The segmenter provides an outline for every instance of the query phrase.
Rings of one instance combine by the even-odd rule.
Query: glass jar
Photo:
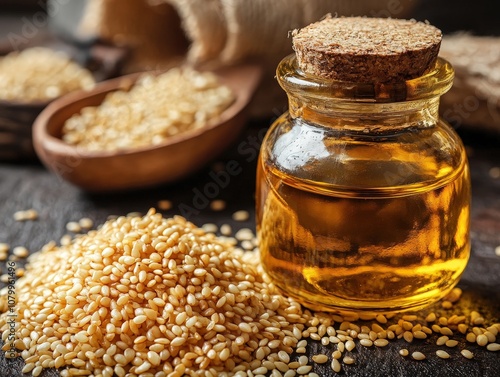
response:
[[[328,80],[304,74],[298,67],[295,56],[291,55],[282,60],[277,70],[277,79],[289,97],[289,110],[272,125],[264,139],[259,158],[257,176],[257,228],[263,265],[277,287],[310,308],[330,311],[395,312],[421,308],[445,296],[457,283],[468,262],[470,251],[469,229],[470,181],[467,158],[462,142],[452,128],[438,116],[439,99],[452,85],[454,70],[448,62],[439,57],[431,69],[421,77],[394,84],[366,84]]]

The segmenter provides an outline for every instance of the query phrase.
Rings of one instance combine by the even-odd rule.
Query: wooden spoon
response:
[[[88,191],[108,191],[139,188],[174,181],[186,176],[200,168],[226,148],[239,135],[246,123],[245,110],[260,79],[261,69],[255,65],[240,65],[215,72],[221,83],[227,85],[233,92],[236,98],[233,104],[218,117],[209,121],[203,127],[174,136],[155,146],[127,150],[94,152],[70,145],[61,140],[62,128],[66,120],[85,107],[100,105],[108,93],[116,90],[130,87],[141,74],[135,74],[103,82],[97,85],[93,90],[86,92],[82,91],[69,94],[51,103],[34,122],[33,139],[35,150],[42,162],[52,171],[64,179]]]

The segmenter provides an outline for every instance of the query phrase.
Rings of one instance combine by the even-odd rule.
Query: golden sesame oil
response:
[[[292,133],[295,128],[301,129],[286,153],[291,156],[295,147],[298,152],[295,157],[302,159],[300,144],[307,146],[308,125],[302,124],[290,125],[294,122],[285,116],[272,127],[263,145],[257,170],[257,227],[263,265],[275,284],[283,291],[313,309],[383,312],[387,313],[420,308],[443,297],[453,288],[466,266],[469,256],[469,210],[470,192],[469,173],[465,152],[462,147],[455,159],[437,158],[433,149],[413,154],[405,139],[410,140],[415,133],[406,129],[410,136],[397,136],[395,141],[385,140],[370,141],[321,136],[326,149],[322,154],[343,155],[344,166],[323,163],[318,155],[310,167],[315,173],[305,179],[288,171],[275,150],[280,143],[280,127]],[[434,140],[450,138],[461,145],[455,134],[440,122],[443,130],[430,129],[418,131],[420,140]],[[322,134],[317,126],[311,126],[311,133]]]

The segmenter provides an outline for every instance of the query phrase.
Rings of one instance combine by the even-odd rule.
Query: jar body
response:
[[[439,97],[413,102],[409,109],[406,103],[390,105],[392,110],[403,109],[406,115],[390,116],[385,105],[370,104],[373,111],[366,112],[366,105],[357,113],[358,104],[350,104],[349,116],[340,113],[326,101],[317,109],[289,94],[290,113],[284,115],[273,124],[263,142],[258,164],[257,181],[257,228],[263,265],[275,284],[282,290],[312,309],[343,311],[395,312],[421,308],[445,296],[457,283],[468,261],[470,252],[469,229],[470,182],[467,159],[463,145],[453,130],[436,116]]]

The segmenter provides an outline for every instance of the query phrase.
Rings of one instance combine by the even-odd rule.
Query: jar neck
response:
[[[332,99],[320,100],[294,96],[289,94],[289,113],[292,118],[300,118],[306,122],[320,125],[326,127],[365,133],[380,133],[395,132],[407,128],[426,128],[434,126],[439,120],[439,96],[420,100],[390,103],[362,103],[339,101]]]
[[[438,122],[439,97],[450,89],[454,76],[454,71],[451,64],[439,57],[426,74],[411,80],[391,83],[363,83],[336,81],[305,74],[298,66],[295,56],[292,54],[282,60],[278,66],[277,73],[278,82],[287,93],[291,118],[300,118],[306,121],[330,127],[336,127],[349,128],[366,133],[383,130],[388,131],[411,127],[430,127]]]

